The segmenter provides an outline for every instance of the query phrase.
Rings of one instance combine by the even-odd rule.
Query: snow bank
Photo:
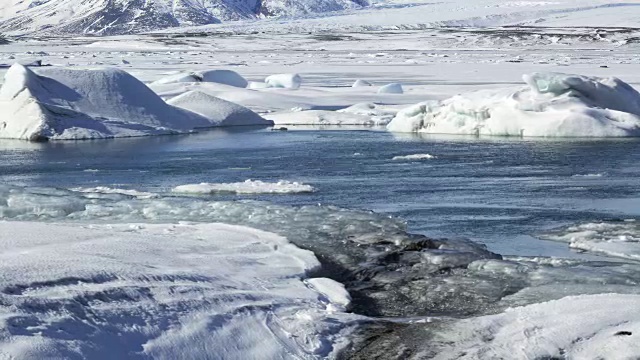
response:
[[[217,126],[236,126],[259,125],[268,126],[273,125],[273,122],[265,119],[251,110],[243,106],[215,97],[199,91],[190,91],[173,98],[167,101],[167,103],[196,113],[205,117]]]
[[[126,72],[116,69],[82,70],[72,70],[60,68],[44,68],[39,70],[37,74],[22,65],[15,64],[6,72],[4,84],[0,90],[0,138],[12,138],[32,140],[63,139],[88,139],[170,134],[191,132],[195,129],[216,126],[221,122],[219,115],[226,114],[231,117],[236,115],[228,105],[217,112],[212,110],[206,114],[216,114],[214,119],[177,107],[169,105],[144,84]],[[246,111],[242,110],[239,115],[245,115]]]
[[[343,342],[346,320],[356,317],[336,312],[345,305],[339,291],[328,297],[326,289],[339,289],[339,285],[323,281],[322,292],[315,291],[300,279],[320,265],[313,253],[297,248],[280,236],[249,228],[222,224],[172,225],[159,224],[69,225],[28,222],[0,222],[0,289],[3,301],[0,305],[2,331],[8,335],[0,337],[2,356],[12,358],[76,358],[99,359],[142,357],[170,359],[188,358],[195,359],[310,359],[331,356],[337,342]]]
[[[397,161],[403,161],[410,160],[408,161],[415,160],[427,160],[434,159],[437,157],[436,156],[429,154],[410,154],[412,155],[397,156],[393,157],[392,160]]]
[[[181,185],[174,188],[173,191],[177,193],[208,194],[226,192],[241,194],[277,193],[279,194],[294,193],[306,193],[316,191],[312,186],[295,182],[284,181],[282,180],[275,183],[269,183],[257,180],[249,180],[243,182],[233,183],[206,183]]]
[[[302,78],[297,74],[279,74],[275,75],[268,76],[265,80],[267,87],[276,88],[299,89],[302,82]]]
[[[568,297],[554,301],[510,309],[500,314],[458,321],[450,330],[438,331],[435,341],[443,344],[437,356],[433,356],[433,346],[429,358],[440,359],[548,359],[553,358],[576,359],[634,359],[640,352],[640,343],[636,339],[640,331],[640,314],[637,310],[640,305],[640,295],[603,294]]]
[[[383,86],[378,89],[378,94],[402,94],[404,93],[402,85],[398,83],[392,83]]]
[[[201,82],[209,82],[222,84],[242,88],[246,88],[249,84],[247,80],[236,72],[229,70],[209,70],[207,71],[180,73],[168,76],[160,79],[152,83],[154,85],[161,85],[163,84]]]
[[[553,73],[535,73],[523,76],[528,87],[519,89],[488,90],[455,96],[446,100],[421,103],[400,111],[388,127],[389,131],[484,135],[552,137],[619,137],[640,135],[640,94],[630,86],[617,78],[603,78]]]

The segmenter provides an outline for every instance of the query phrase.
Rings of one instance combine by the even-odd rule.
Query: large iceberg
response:
[[[212,109],[205,113],[181,108],[184,104],[178,101],[175,107],[167,103],[143,83],[126,72],[117,69],[75,70],[54,67],[40,70],[36,73],[22,65],[14,64],[6,73],[4,83],[0,89],[0,138],[15,138],[35,141],[53,139],[90,139],[184,133],[190,132],[196,129],[224,125],[227,117],[237,116],[239,111],[246,115],[248,110],[240,106],[226,108],[223,112]],[[221,105],[218,100],[209,104],[214,107]],[[190,101],[186,108],[192,108],[194,100]],[[231,123],[238,123],[237,117]],[[208,117],[213,113],[216,117]]]
[[[442,101],[424,102],[402,110],[388,126],[389,131],[483,135],[549,137],[617,137],[640,136],[640,94],[628,84],[616,78],[603,78],[555,73],[534,73],[523,77],[528,87],[517,89],[486,90],[455,96]]]

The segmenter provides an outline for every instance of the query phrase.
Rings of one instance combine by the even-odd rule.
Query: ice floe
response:
[[[249,179],[243,182],[233,183],[207,183],[180,185],[174,188],[172,192],[181,193],[206,194],[229,192],[227,193],[248,194],[273,193],[285,194],[290,193],[308,193],[316,190],[310,185],[300,183],[281,180],[281,181],[271,183],[258,180],[253,180]]]
[[[484,90],[455,96],[445,100],[421,103],[400,111],[388,126],[389,131],[484,135],[549,137],[620,137],[640,135],[640,94],[628,84],[616,78],[604,78],[554,73],[535,73],[523,76],[528,87],[519,89]]]
[[[429,154],[412,154],[410,155],[405,155],[395,156],[391,159],[397,161],[403,161],[422,160],[427,160],[434,159],[437,157],[436,156]]]
[[[544,234],[540,235],[543,239],[556,241],[567,242],[571,248],[579,250],[605,254],[610,256],[636,260],[640,260],[640,223],[631,219],[626,221],[604,222],[595,222],[573,225]]]

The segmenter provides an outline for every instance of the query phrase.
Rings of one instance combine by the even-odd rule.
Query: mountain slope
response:
[[[36,32],[109,35],[134,33],[180,26],[187,26],[219,23],[223,21],[280,16],[296,16],[319,12],[335,11],[365,6],[368,0],[0,0],[0,31],[26,33]]]

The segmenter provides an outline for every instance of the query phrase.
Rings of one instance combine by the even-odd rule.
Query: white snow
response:
[[[436,342],[443,342],[438,355],[429,357],[435,359],[531,359],[554,358],[581,359],[634,359],[640,352],[640,343],[636,340],[640,333],[640,315],[637,310],[640,305],[640,295],[606,294],[568,297],[558,300],[510,309],[500,314],[462,320],[454,324],[448,329],[436,332]]]
[[[208,119],[216,126],[235,126],[258,125],[267,126],[274,125],[272,121],[266,120],[259,115],[247,108],[242,106],[207,94],[199,91],[190,91],[177,96],[167,101],[168,104],[194,112]]]
[[[410,155],[405,155],[395,156],[391,159],[397,161],[403,161],[422,160],[427,160],[434,159],[437,157],[436,156],[429,154],[412,154]]]
[[[265,84],[269,87],[275,88],[298,89],[300,88],[302,81],[302,77],[298,74],[278,74],[269,76],[265,80]]]
[[[228,193],[247,194],[274,193],[282,194],[297,193],[306,193],[316,191],[312,186],[296,182],[285,181],[283,180],[273,183],[265,182],[258,180],[253,180],[249,179],[243,182],[233,183],[207,183],[180,185],[172,190],[177,193],[206,194],[221,193],[230,192]]]
[[[297,248],[280,236],[244,227],[219,224],[159,224],[71,225],[23,222],[0,222],[0,285],[3,300],[0,306],[0,320],[4,335],[0,339],[0,357],[26,359],[57,358],[84,358],[99,359],[145,357],[160,358],[257,359],[261,358],[314,359],[330,356],[344,335],[350,316],[339,311],[346,306],[338,285],[320,278],[318,291],[302,282],[309,272],[319,267],[319,262],[311,252]]]
[[[402,85],[398,83],[393,83],[382,86],[378,89],[378,93],[381,94],[402,94],[404,93]]]
[[[389,131],[483,135],[550,137],[620,137],[640,135],[640,94],[629,85],[614,77],[606,78],[550,73],[535,73],[523,76],[528,87],[520,89],[485,90],[456,96],[442,101],[422,103],[402,110],[388,126]]]

